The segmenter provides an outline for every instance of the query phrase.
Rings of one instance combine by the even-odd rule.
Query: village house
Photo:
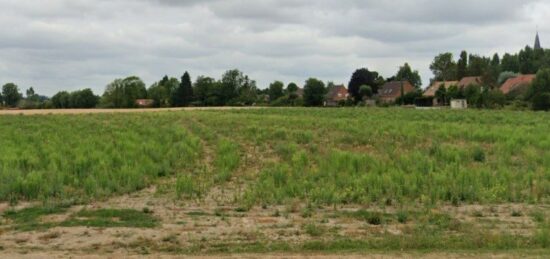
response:
[[[349,93],[347,89],[344,85],[337,85],[330,89],[326,96],[325,106],[337,106],[344,102],[348,99],[349,95]]]
[[[532,82],[536,77],[536,75],[532,74],[528,75],[522,75],[512,78],[508,79],[500,88],[500,89],[504,94],[508,94],[513,91],[520,91],[526,89]]]
[[[469,86],[472,85],[476,86],[480,86],[482,85],[482,81],[481,77],[464,77],[459,81],[457,85],[459,88],[460,89],[464,89]]]
[[[402,90],[403,88],[403,94],[406,94],[414,91],[416,89],[415,88],[410,82],[406,81],[391,81],[393,82],[388,82],[381,87],[378,91],[378,97],[381,102],[388,103],[392,103],[396,101],[400,96],[401,98]]]
[[[437,106],[443,103],[445,101],[443,100],[439,100],[436,98],[436,94],[438,90],[442,87],[446,89],[454,85],[458,85],[459,81],[435,81],[424,91],[423,96],[428,97],[432,97],[433,99],[433,106]]]
[[[297,87],[299,88],[293,93],[295,94],[297,98],[303,98],[304,94],[304,89],[302,88]]]
[[[444,87],[447,89],[452,86],[454,85],[458,85],[459,82],[457,81],[436,81],[425,90],[423,95],[429,97],[435,97],[436,93],[439,89],[440,87]]]

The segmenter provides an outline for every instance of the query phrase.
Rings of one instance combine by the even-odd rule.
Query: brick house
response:
[[[522,75],[512,78],[508,79],[500,88],[500,89],[504,94],[508,94],[513,91],[526,89],[532,82],[536,77],[536,75],[532,74],[528,75]]]
[[[429,97],[435,97],[436,92],[438,91],[440,87],[444,86],[447,90],[450,86],[454,85],[458,85],[459,82],[457,81],[435,81],[434,83],[425,90],[423,95]]]
[[[459,89],[463,89],[471,85],[480,86],[482,85],[482,81],[481,77],[463,77],[458,83],[458,85]]]
[[[424,91],[423,96],[428,97],[432,97],[433,99],[433,105],[435,106],[439,105],[444,102],[442,101],[444,100],[438,100],[436,97],[436,93],[441,87],[445,87],[445,89],[449,89],[451,86],[456,85],[458,86],[459,81],[436,81]]]
[[[326,96],[325,106],[337,106],[341,103],[346,101],[348,99],[349,95],[348,89],[343,85],[337,85],[330,89]]]
[[[391,81],[393,82],[388,82],[381,87],[378,91],[378,97],[380,101],[386,103],[390,103],[395,102],[397,98],[401,97],[401,87],[403,87],[403,93],[406,94],[414,91],[416,89],[415,88],[410,82],[406,81]]]

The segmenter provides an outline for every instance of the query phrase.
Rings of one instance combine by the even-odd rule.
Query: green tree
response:
[[[298,106],[300,101],[299,99],[298,90],[299,88],[297,84],[293,83],[289,83],[286,89],[286,92],[288,96],[288,104],[294,106]]]
[[[467,76],[468,72],[468,55],[466,51],[462,51],[460,55],[460,57],[457,64],[457,80],[461,80],[463,78]]]
[[[107,107],[116,108],[132,108],[137,107],[136,102],[137,99],[144,99],[147,95],[147,91],[145,85],[139,77],[131,76],[124,79],[116,79],[106,87],[105,91],[101,100],[103,106]]]
[[[51,98],[51,99],[53,107],[59,109],[63,109],[70,108],[70,94],[66,91],[61,91],[57,93]]]
[[[257,100],[257,90],[256,83],[254,80],[250,80],[248,76],[245,75],[243,83],[238,89],[239,94],[238,101],[240,105],[242,105],[249,106],[254,104]]]
[[[26,98],[29,100],[38,102],[40,98],[38,94],[36,94],[34,89],[32,88],[34,87],[30,87],[30,88],[26,90]]]
[[[69,106],[68,108],[86,108],[84,109],[94,108],[98,105],[99,101],[100,98],[94,94],[92,90],[88,88],[85,89],[76,91],[75,91],[69,94],[68,98]]]
[[[35,91],[32,86],[30,88],[26,90],[26,98],[19,101],[17,105],[19,108],[28,109],[34,109],[38,108],[42,105],[42,101],[40,97]]]
[[[501,61],[501,70],[504,71],[508,71],[516,73],[520,72],[519,71],[519,60],[517,55],[511,55],[507,53],[506,52]]]
[[[407,81],[409,82],[418,89],[420,89],[422,85],[422,81],[418,71],[416,70],[413,71],[408,63],[405,63],[404,65],[399,68],[399,70],[394,78],[398,81]]]
[[[531,86],[530,89],[529,99],[531,99],[533,103],[533,110],[550,110],[550,69],[546,68],[547,69],[542,69],[537,73],[536,77]]]
[[[323,104],[326,92],[325,84],[322,81],[315,78],[309,78],[306,82],[304,86],[304,105],[309,106],[322,106]]]
[[[190,104],[193,100],[193,89],[190,74],[186,71],[181,78],[181,80],[175,90],[171,92],[172,98],[172,106],[179,107],[189,106]]]
[[[490,62],[491,62],[489,58],[478,56],[480,55],[470,55],[469,57],[468,70],[468,75],[471,76],[482,76],[488,71],[490,66]]]
[[[433,61],[430,66],[430,70],[431,69],[435,77],[434,79],[437,81],[445,81],[456,80],[457,72],[457,65],[454,61],[452,53],[442,53],[435,57]]]
[[[270,84],[268,93],[270,102],[272,102],[280,98],[284,95],[284,86],[283,82],[279,81],[276,81]]]
[[[164,86],[158,82],[154,82],[147,90],[147,94],[150,99],[154,100],[154,107],[167,107],[170,105],[170,101],[169,94]]]
[[[541,69],[537,74],[535,79],[533,80],[532,85],[533,92],[536,93],[550,92],[550,68],[545,68],[547,69]]]
[[[486,108],[500,108],[504,106],[506,102],[506,98],[504,94],[498,89],[493,89],[489,90],[487,89],[484,93],[483,101]]]
[[[245,104],[241,95],[243,92],[241,88],[245,87],[245,89],[249,87],[253,89],[256,88],[256,83],[247,76],[237,69],[232,69],[234,70],[229,70],[224,73],[220,82],[219,97],[221,105],[240,105]],[[248,90],[244,92],[251,93]]]
[[[367,85],[362,85],[360,88],[359,92],[360,94],[363,98],[368,97],[366,98],[371,98],[373,95],[372,87],[371,87]]]
[[[234,103],[239,94],[238,90],[244,82],[244,76],[242,72],[236,69],[232,69],[234,70],[229,70],[224,73],[221,80],[220,98],[222,105],[226,105]]]
[[[348,90],[351,97],[353,97],[356,102],[362,101],[362,97],[359,92],[361,85],[367,85],[371,86],[374,94],[378,93],[378,87],[384,83],[384,79],[375,71],[370,71],[366,68],[362,68],[356,70],[353,74],[348,85]]]
[[[437,99],[438,103],[438,104],[447,105],[448,103],[448,95],[447,90],[444,84],[442,84],[435,93],[435,96],[433,96]]]
[[[220,85],[214,78],[203,76],[199,76],[196,80],[194,85],[194,89],[193,89],[196,101],[198,106],[216,106],[221,105],[220,95],[219,91],[220,89]]]
[[[175,100],[176,92],[180,86],[180,81],[176,78],[169,78],[168,76],[164,76],[160,81],[153,84],[147,89],[147,94],[148,98],[154,100],[154,107],[167,107],[178,106],[174,104]],[[181,98],[177,100],[179,100],[181,104]]]
[[[483,104],[483,100],[482,96],[481,87],[477,85],[469,85],[464,88],[464,96],[468,102],[469,105],[475,107],[481,108]]]
[[[519,69],[522,74],[532,74],[536,73],[538,69],[535,66],[535,61],[534,52],[532,48],[526,45],[525,49],[524,49],[520,51],[518,56],[519,64]]]
[[[290,83],[289,83],[286,90],[288,94],[295,93],[298,91],[298,85],[292,82]]]
[[[411,92],[405,93],[401,92],[401,96],[396,99],[396,103],[398,103],[402,105],[410,105],[414,104],[417,98],[421,98],[422,96],[422,91],[418,90],[416,90]]]
[[[462,90],[456,85],[451,85],[447,90],[447,101],[449,101],[455,99],[460,99],[464,98],[464,95]]]
[[[550,93],[546,92],[544,93],[538,94],[534,96],[533,101],[533,110],[538,111],[549,111],[550,109]]]
[[[6,105],[7,106],[11,107],[15,107],[19,101],[20,99],[21,101],[22,96],[17,85],[13,83],[8,83],[2,86],[2,93],[3,99]]]
[[[483,83],[484,83],[492,88],[494,88],[500,86],[498,83],[499,76],[501,72],[501,65],[500,56],[496,52],[491,60],[491,61],[489,69],[484,73],[482,79]]]

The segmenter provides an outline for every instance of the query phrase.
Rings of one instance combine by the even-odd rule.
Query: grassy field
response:
[[[284,251],[344,251],[455,250],[478,251],[535,249],[544,255],[550,244],[550,114],[529,112],[390,109],[323,109],[289,108],[282,109],[169,111],[156,113],[25,116],[0,116],[0,202],[3,215],[0,221],[0,250],[17,251],[28,249],[93,250],[94,246],[106,247],[103,253],[123,249],[139,253],[230,253]],[[94,234],[103,237],[98,243],[82,245],[63,243],[70,238],[88,239],[81,233],[108,229]],[[46,236],[47,244],[37,245],[43,241],[32,236]]]

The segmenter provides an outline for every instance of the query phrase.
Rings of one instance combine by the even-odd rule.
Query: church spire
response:
[[[535,42],[534,49],[542,49],[540,42],[538,31],[537,32]]]

